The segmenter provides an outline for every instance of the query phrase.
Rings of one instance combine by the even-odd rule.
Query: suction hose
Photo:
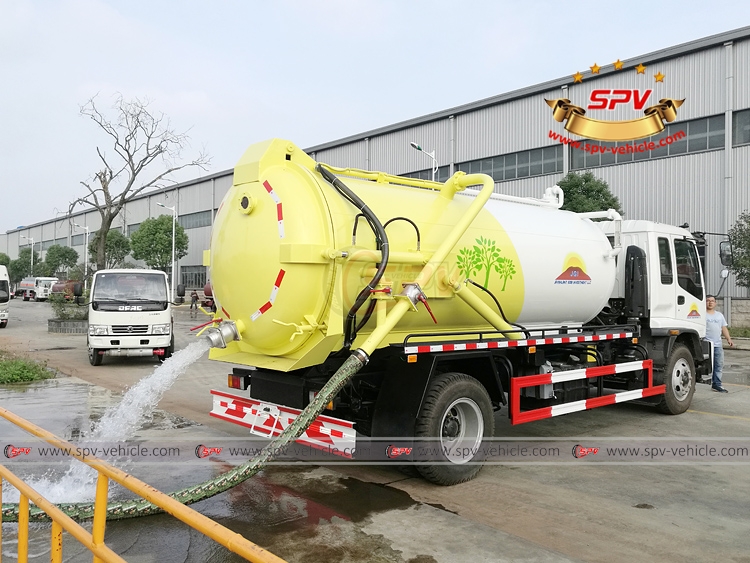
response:
[[[260,472],[279,450],[299,437],[318,416],[329,402],[343,387],[367,362],[369,358],[367,354],[360,350],[355,350],[324,386],[315,398],[289,426],[276,439],[272,441],[254,458],[219,476],[205,482],[168,494],[186,506],[219,494],[236,486]],[[109,503],[107,507],[107,520],[119,520],[162,513],[162,509],[144,499],[130,499]],[[85,520],[92,519],[94,514],[94,502],[87,503],[65,503],[57,505],[64,513],[76,520]],[[226,345],[224,340],[226,335],[236,332],[236,328],[225,322],[218,328],[212,330],[207,337],[214,345],[220,341]],[[2,504],[2,522],[18,522],[18,504]],[[33,521],[49,521],[47,515],[40,508],[30,507],[29,519]]]

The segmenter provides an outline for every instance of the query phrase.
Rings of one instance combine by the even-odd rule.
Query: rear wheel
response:
[[[681,344],[676,344],[673,349],[664,375],[665,393],[659,405],[660,411],[666,414],[681,414],[689,408],[695,389],[696,376],[693,359],[687,347]]]
[[[98,366],[102,364],[103,356],[98,349],[93,348],[89,347],[88,350],[88,355],[91,366]]]
[[[494,429],[494,419],[491,401],[486,389],[474,378],[462,373],[447,373],[436,376],[430,384],[416,424],[416,437],[427,439],[426,446],[440,448],[439,463],[435,465],[418,465],[417,469],[427,480],[440,485],[452,485],[467,481],[475,477],[480,470],[485,456],[482,450],[484,439],[493,437]]]
[[[0,322],[0,329],[5,329],[8,323],[8,321],[7,320],[3,320],[1,321]]]

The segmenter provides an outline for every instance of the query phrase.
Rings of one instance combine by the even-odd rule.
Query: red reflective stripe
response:
[[[261,309],[257,310],[262,314],[264,313],[272,307],[272,303],[269,301],[259,308]]]
[[[447,345],[443,345],[442,350],[443,351],[454,351],[454,345],[452,344],[445,344]]]
[[[430,351],[430,347],[428,346],[418,346],[418,348],[417,352],[420,353],[426,353]]]
[[[549,373],[547,374],[540,374],[532,376],[524,376],[516,379],[520,380],[516,382],[520,388],[549,384],[552,384],[552,379],[553,373]],[[555,374],[560,373],[565,373],[563,372],[555,372]]]
[[[657,386],[643,389],[643,397],[653,396],[657,395],[664,394],[666,390],[666,385],[661,385]]]
[[[611,365],[600,366],[586,369],[586,377],[588,378],[601,376],[606,375],[611,375],[616,373],[616,369],[615,364],[609,364]]]
[[[516,340],[511,340],[513,341],[509,341],[508,344],[509,347],[517,347],[518,345],[518,341]]]
[[[285,274],[285,271],[281,268],[274,284],[276,287],[280,287],[281,284]]]
[[[537,409],[520,413],[517,416],[513,417],[512,424],[514,425],[543,419],[552,417],[552,407],[546,407]]]
[[[606,395],[605,396],[588,399],[586,401],[586,409],[590,409],[602,406],[610,405],[616,403],[616,394]]]
[[[277,215],[278,221],[282,221],[283,219],[282,203],[278,203],[277,206]]]
[[[544,342],[546,344],[553,344],[554,340],[555,339],[550,338],[546,338]]]
[[[264,181],[263,185],[266,190],[269,194],[273,191],[273,189],[268,181]]]

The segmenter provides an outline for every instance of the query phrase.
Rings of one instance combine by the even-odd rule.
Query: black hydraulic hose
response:
[[[377,217],[363,201],[355,194],[338,178],[319,164],[315,168],[341,195],[355,206],[367,219],[375,233],[381,253],[381,259],[376,272],[369,284],[363,288],[349,311],[345,324],[345,333],[344,348],[350,347],[356,336],[357,329],[356,322],[356,313],[370,296],[372,291],[376,288],[386,269],[389,257],[389,243],[385,229]]]
[[[477,283],[470,279],[467,279],[466,282],[471,284],[475,286],[488,294],[492,298],[496,305],[498,309],[503,320],[510,325],[520,329],[524,334],[527,339],[530,338],[530,334],[528,330],[520,324],[514,323],[508,320],[504,313],[502,307],[497,299],[491,291],[487,288]]]
[[[421,246],[421,235],[418,227],[415,222],[410,219],[405,217],[399,216],[400,217],[395,217],[388,220],[384,225],[384,230],[391,223],[395,221],[399,220],[407,222],[413,226],[416,232],[417,246],[416,250],[420,252]]]
[[[374,311],[377,301],[372,298],[365,313],[365,314],[360,322],[356,325],[355,333],[358,333],[367,323],[371,317],[371,316]]]

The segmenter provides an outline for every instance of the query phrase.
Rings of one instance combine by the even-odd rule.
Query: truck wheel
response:
[[[666,414],[681,414],[689,408],[695,389],[696,376],[693,359],[687,347],[681,344],[676,344],[673,349],[664,375],[664,381],[666,388],[665,394],[659,405],[659,410]]]
[[[165,348],[164,351],[164,355],[160,357],[161,361],[163,361],[171,357],[174,353],[175,349],[175,345],[174,334],[172,334],[170,343],[169,347]]]
[[[30,298],[28,296],[24,296],[23,299],[23,301],[29,301]]]
[[[98,349],[88,347],[88,355],[91,366],[98,366],[102,364],[103,356],[99,352],[101,351]]]
[[[6,320],[2,320],[4,321],[0,321],[0,329],[3,329],[7,327],[8,321]]]
[[[484,440],[493,436],[494,430],[494,420],[492,404],[489,395],[481,383],[474,378],[462,373],[445,373],[437,376],[431,381],[416,423],[416,437],[428,439],[425,444],[440,448],[440,463],[436,465],[418,465],[417,469],[425,479],[440,485],[452,485],[467,481],[475,477],[480,470],[485,456],[481,449]]]

